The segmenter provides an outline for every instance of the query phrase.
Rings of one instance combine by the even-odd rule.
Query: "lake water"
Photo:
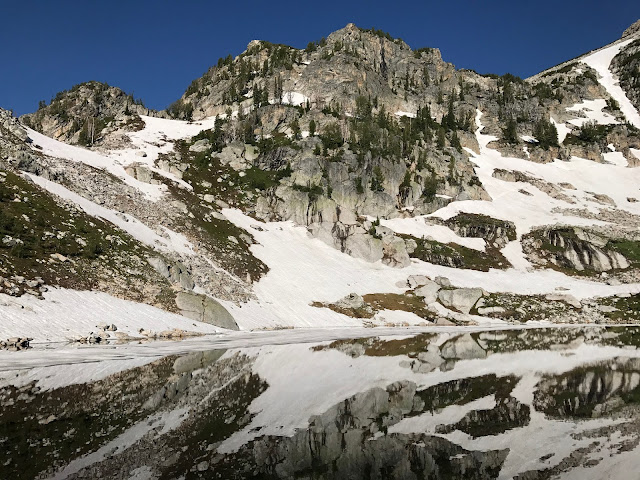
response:
[[[299,332],[247,336],[225,343],[201,339],[191,342],[73,348],[4,353],[0,358],[0,477],[4,479],[60,478],[185,479],[205,478],[376,479],[640,479],[640,327],[575,327],[521,330],[398,332],[381,337],[375,329],[366,333],[378,337],[344,338],[338,332],[321,341],[322,333],[309,338]]]

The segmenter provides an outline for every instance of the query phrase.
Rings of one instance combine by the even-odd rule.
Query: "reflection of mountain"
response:
[[[416,395],[416,385],[410,382],[396,382],[386,389],[375,388],[340,402],[323,414],[311,418],[310,425],[292,437],[265,437],[255,440],[237,452],[224,458],[217,467],[223,478],[241,478],[249,470],[251,478],[397,479],[428,479],[451,478],[480,479],[496,478],[509,450],[468,451],[443,438],[424,434],[385,434],[386,430],[416,409],[425,406]]]
[[[493,478],[557,478],[574,469],[590,466],[589,472],[619,471],[624,451],[635,453],[640,440],[637,401],[640,397],[640,358],[634,329],[604,329],[600,327],[456,333],[431,333],[406,337],[345,340],[314,346],[306,344],[268,345],[223,351],[197,352],[181,356],[50,367],[23,372],[13,379],[5,374],[1,382],[15,385],[0,387],[0,462],[4,463],[1,478],[117,478],[193,478],[307,478],[311,479],[366,478],[484,479]]]
[[[640,359],[618,358],[610,361],[591,366],[581,367],[561,375],[548,377],[540,382],[534,397],[534,406],[548,415],[563,417],[599,417],[630,403],[640,403]]]
[[[221,389],[220,396],[228,395],[238,407],[242,418],[249,403],[264,388],[257,377],[251,374],[250,363],[245,357],[236,355],[220,360],[224,350],[192,353],[179,357],[167,357],[140,367],[129,369],[92,383],[69,385],[42,391],[35,381],[21,387],[8,386],[0,389],[0,461],[3,465],[1,478],[30,479],[43,472],[51,473],[60,467],[111,442],[114,449],[130,446],[123,442],[133,442],[126,437],[142,426],[148,430],[165,426],[174,413],[195,401],[203,407],[209,407],[212,415],[222,416],[219,423],[224,424],[224,415],[232,407],[219,408],[210,390]],[[87,364],[86,369],[94,368],[98,377],[103,364]],[[227,422],[228,430],[236,430],[238,422]],[[92,473],[89,478],[101,477]],[[66,367],[60,365],[61,374]]]
[[[172,364],[176,358],[166,357],[155,362],[119,373],[94,383],[72,385],[42,392],[35,381],[20,387],[8,386],[0,389],[0,461],[3,478],[27,479],[34,478],[36,474],[64,464],[73,458],[95,450],[98,446],[121,433],[137,421],[150,413],[141,406],[149,396],[166,386],[172,373]]]
[[[326,345],[314,347],[316,351],[335,349],[355,358],[363,355],[375,357],[405,355],[411,360],[400,363],[419,373],[427,373],[436,369],[451,370],[457,360],[482,359],[491,354],[517,352],[528,350],[568,349],[578,346],[583,343],[595,345],[640,348],[640,327],[589,327],[547,328],[520,330],[499,330],[495,331],[436,335],[432,333],[418,335],[409,339],[382,339],[377,337],[362,339],[339,340]],[[452,337],[443,342],[439,341],[440,336]]]

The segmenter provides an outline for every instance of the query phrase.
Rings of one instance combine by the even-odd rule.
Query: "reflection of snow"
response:
[[[250,405],[250,412],[255,415],[249,425],[227,439],[218,451],[224,452],[233,451],[254,438],[265,435],[292,436],[300,429],[307,428],[310,416],[321,414],[345,399],[376,387],[385,388],[395,381],[404,380],[416,383],[418,390],[449,381],[492,374],[498,377],[513,375],[521,378],[511,395],[530,406],[537,383],[543,375],[558,375],[582,366],[615,358],[621,355],[640,358],[640,351],[583,344],[579,344],[562,351],[554,350],[519,351],[512,353],[495,353],[483,359],[457,361],[452,370],[418,374],[409,368],[400,366],[407,356],[361,356],[353,358],[347,354],[331,349],[314,352],[308,346],[296,345],[242,349],[243,353],[255,358],[253,369],[270,387]],[[593,428],[620,423],[606,418],[577,422],[549,419],[532,408],[530,425],[511,429],[499,435],[475,438],[459,431],[441,435],[467,449],[476,450],[509,449],[510,453],[499,478],[507,479],[530,469],[552,467],[576,449],[591,444],[593,438],[565,441],[574,434]],[[494,408],[495,400],[492,395],[464,405],[447,407],[437,413],[425,412],[416,417],[406,418],[389,428],[389,433],[422,433],[435,434],[436,425],[455,423],[471,410]],[[432,344],[439,344],[444,340],[454,338],[453,334],[443,334],[441,339],[434,339]],[[539,458],[550,453],[556,454],[549,460],[543,463]]]

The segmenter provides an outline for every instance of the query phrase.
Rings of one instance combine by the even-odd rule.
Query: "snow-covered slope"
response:
[[[631,43],[635,39],[631,38],[611,45],[581,59],[581,61],[585,63],[597,71],[600,76],[599,81],[610,95],[619,103],[621,109],[628,121],[638,128],[640,128],[640,115],[631,103],[622,89],[610,69],[610,65],[613,58],[619,53],[622,48]]]
[[[407,268],[399,269],[350,257],[316,239],[310,237],[306,229],[287,222],[260,223],[236,210],[225,210],[224,214],[235,224],[251,231],[258,243],[252,247],[252,252],[269,266],[270,272],[254,286],[257,299],[241,305],[225,304],[243,328],[289,326],[299,327],[320,326],[342,326],[361,325],[362,321],[324,309],[313,307],[312,302],[334,302],[353,292],[361,295],[369,293],[403,293],[407,287],[398,287],[397,282],[404,283],[409,275],[446,276],[458,287],[482,287],[491,292],[511,292],[521,294],[541,294],[552,293],[559,289],[578,298],[640,292],[640,284],[612,286],[583,279],[574,278],[553,270],[539,270],[529,271],[517,269],[481,271],[467,270],[435,265],[416,260]],[[394,322],[391,312],[382,312],[373,320]],[[412,323],[418,324],[425,321],[412,313],[402,319],[414,318]],[[475,206],[478,202],[460,202],[463,208],[468,205]],[[491,322],[491,320],[476,317],[480,321]],[[256,230],[252,225],[259,226],[262,230]]]

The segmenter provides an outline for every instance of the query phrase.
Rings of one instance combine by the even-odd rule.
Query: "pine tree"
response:
[[[445,115],[442,120],[442,126],[448,131],[452,131],[457,129],[457,123],[455,115],[454,106],[454,101],[455,95],[453,90],[449,98],[448,109]]]
[[[375,166],[373,170],[373,174],[370,185],[370,189],[375,192],[380,192],[384,191],[383,182],[384,184],[384,177],[381,170],[379,166]]]
[[[451,141],[451,146],[453,147],[460,152],[462,152],[462,147],[456,130],[454,130],[452,134]]]
[[[437,144],[436,144],[438,149],[444,149],[446,145],[446,141],[445,130],[440,126],[437,131]]]
[[[515,119],[511,117],[507,121],[506,127],[502,130],[503,136],[503,140],[507,143],[515,145],[519,143],[519,139],[517,129],[517,123]]]
[[[300,134],[301,130],[299,124],[298,119],[294,119],[290,124],[290,127],[292,131],[294,139],[298,140],[300,138]]]
[[[539,143],[538,144],[540,147],[546,150],[553,146],[558,146],[558,136],[556,127],[553,123],[542,118],[534,125],[533,135]]]
[[[425,86],[425,87],[429,87],[431,82],[429,73],[427,68],[425,66],[423,69],[423,82]]]

